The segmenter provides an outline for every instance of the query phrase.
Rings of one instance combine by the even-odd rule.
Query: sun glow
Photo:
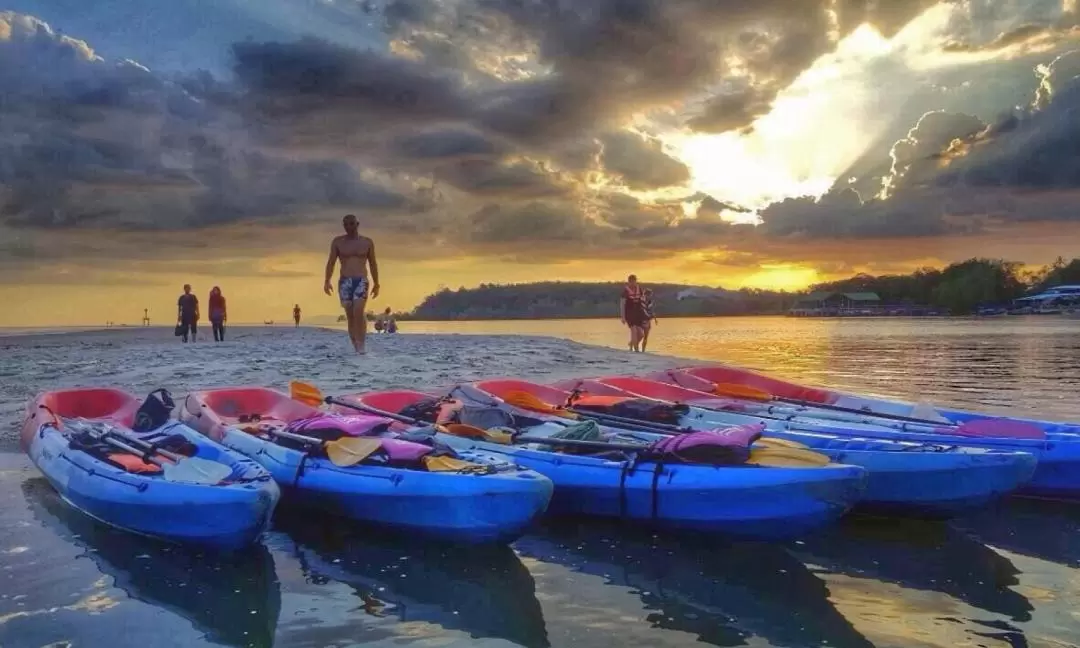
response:
[[[938,26],[942,19],[936,13],[923,20],[918,29],[903,31],[890,41],[869,25],[860,26],[837,43],[836,49],[820,58],[777,95],[768,113],[758,118],[747,132],[733,131],[721,134],[674,133],[665,138],[675,155],[691,168],[693,188],[722,200],[733,201],[757,210],[784,198],[806,196],[821,197],[867,149],[886,128],[892,115],[884,114],[879,104],[883,89],[874,64],[888,57],[902,63],[907,57],[907,41]]]

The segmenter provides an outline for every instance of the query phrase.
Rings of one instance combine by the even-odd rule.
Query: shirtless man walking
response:
[[[365,354],[366,328],[365,308],[369,295],[368,266],[371,274],[370,298],[377,298],[379,291],[379,276],[373,240],[358,234],[358,221],[355,215],[349,214],[344,217],[343,224],[346,234],[335,237],[332,241],[325,272],[324,291],[328,296],[333,293],[331,281],[336,262],[340,260],[338,287],[339,298],[346,315],[350,337],[357,353]]]

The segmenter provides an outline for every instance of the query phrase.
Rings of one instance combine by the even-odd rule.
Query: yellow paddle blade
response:
[[[717,395],[743,399],[767,402],[773,400],[773,395],[766,391],[759,389],[743,385],[730,383],[719,383],[714,386],[713,393]]]
[[[574,419],[579,418],[574,414],[562,408],[553,406],[543,401],[534,395],[524,391],[510,391],[501,397],[504,402],[513,406],[531,411],[550,414],[570,419]]]
[[[756,442],[756,444],[766,448],[773,447],[784,447],[808,450],[809,447],[801,443],[785,439],[771,438],[763,438]]]
[[[513,445],[513,436],[511,433],[504,430],[496,429],[490,429],[485,431],[485,439],[490,442],[506,445]]]
[[[487,434],[484,429],[471,425],[456,423],[451,423],[444,426],[438,426],[444,428],[447,433],[465,438],[478,439],[485,439]]]
[[[322,405],[324,401],[324,397],[321,391],[313,385],[299,381],[290,381],[289,391],[292,399],[313,407],[318,407]]]
[[[467,470],[473,470],[482,468],[481,465],[447,456],[438,456],[428,455],[421,458],[426,469],[430,472],[461,472]]]
[[[794,448],[776,447],[754,447],[751,451],[750,459],[746,463],[754,465],[784,467],[820,467],[828,465],[830,461],[828,456],[811,451]]]
[[[335,465],[344,467],[356,465],[381,448],[381,439],[367,437],[365,438],[345,438],[328,442],[324,445],[328,456]]]

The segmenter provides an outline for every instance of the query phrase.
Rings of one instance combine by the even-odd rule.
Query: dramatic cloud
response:
[[[628,132],[606,134],[602,139],[603,148],[602,161],[605,169],[621,177],[631,189],[643,190],[683,184],[690,179],[689,169],[682,163],[665,154],[659,141],[644,138],[636,134]]]
[[[640,258],[696,252],[747,263],[747,254],[774,262],[779,254],[801,254],[788,241],[980,236],[997,227],[1075,218],[1067,207],[1079,179],[1078,56],[1059,56],[1078,35],[1076,4],[1057,0],[894,0],[407,0],[301,3],[272,0],[245,8],[216,8],[198,20],[216,27],[193,28],[191,0],[179,0],[169,11],[145,17],[122,34],[115,24],[127,15],[107,2],[70,21],[50,7],[53,25],[17,12],[0,12],[0,262],[25,266],[41,251],[41,233],[126,238],[166,230],[178,240],[212,240],[217,233],[267,225],[259,255],[310,243],[294,233],[313,222],[331,222],[352,211],[380,239],[452,247],[459,255],[503,255],[517,259]],[[804,117],[801,109],[822,101],[814,85],[837,80],[836,103],[851,95],[865,104],[867,134],[838,118],[824,125]],[[714,174],[766,185],[743,193],[719,190],[702,180]],[[811,133],[806,145],[769,149],[761,133]],[[835,138],[856,149],[828,172],[817,169]],[[959,96],[987,98],[979,111],[957,108]],[[89,258],[114,245],[88,245],[77,252]],[[992,71],[1008,69],[1008,80],[994,80]],[[912,87],[891,87],[900,74]],[[849,174],[836,174],[858,157]]]

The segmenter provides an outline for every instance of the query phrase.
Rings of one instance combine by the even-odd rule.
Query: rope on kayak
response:
[[[658,518],[658,484],[660,477],[663,473],[664,465],[662,458],[656,458],[651,485],[651,519],[655,522]]]
[[[293,481],[293,486],[298,489],[300,479],[304,476],[307,460],[310,456],[308,452],[302,452]]]

